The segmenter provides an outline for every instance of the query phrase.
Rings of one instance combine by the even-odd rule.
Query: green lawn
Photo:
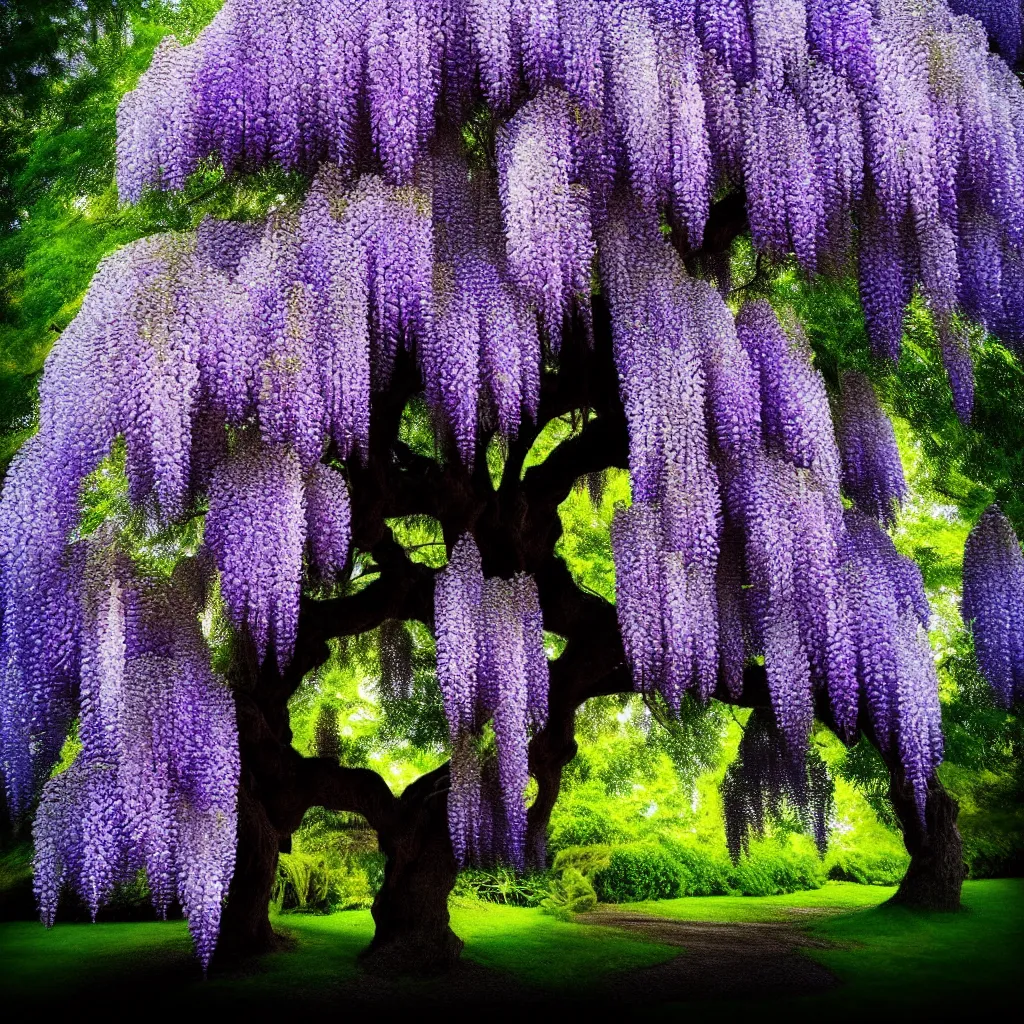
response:
[[[367,911],[326,916],[287,915],[278,918],[275,927],[294,941],[294,948],[262,958],[256,970],[224,977],[214,971],[208,981],[201,981],[183,922],[112,924],[59,924],[50,931],[33,922],[0,923],[0,986],[5,1001],[43,1006],[52,1001],[77,1001],[101,991],[130,1004],[138,994],[160,989],[163,1005],[239,1005],[239,1001],[261,1006],[278,1000],[328,1003],[337,989],[357,977],[356,957],[372,936],[372,921]],[[466,942],[465,955],[473,961],[512,975],[522,986],[566,993],[585,988],[603,973],[642,967],[672,958],[678,950],[606,929],[561,922],[536,910],[459,901],[452,907],[453,927]],[[415,981],[398,987],[414,995]]]
[[[821,890],[767,898],[688,898],[629,908],[682,919],[717,921],[792,921],[835,947],[807,951],[835,972],[844,985],[820,996],[774,1001],[772,1009],[798,1018],[860,1014],[882,1016],[946,1010],[971,1015],[1013,994],[1024,954],[1024,879],[966,883],[963,912],[956,914],[921,914],[879,905],[891,890],[833,883]],[[291,949],[264,958],[250,970],[201,980],[183,923],[65,924],[48,931],[31,922],[0,923],[0,985],[4,1009],[27,1004],[39,1009],[102,998],[105,1006],[158,1006],[169,1011],[203,1008],[340,1005],[358,977],[356,958],[371,936],[372,924],[368,912],[347,912],[327,917],[285,916],[276,925],[294,940]],[[601,975],[663,962],[678,952],[608,928],[562,923],[535,910],[462,902],[453,905],[453,926],[465,940],[468,959],[503,973],[516,985],[565,997],[582,993]],[[748,1001],[687,1006],[706,1017],[723,1018],[765,1004]],[[445,983],[402,982],[397,991],[413,998]],[[665,1006],[665,1017],[682,1009]]]
[[[846,1001],[878,1008],[906,1007],[909,1013],[926,1004],[950,1014],[956,1007],[972,1016],[991,1003],[1019,1006],[1019,984],[1024,972],[1024,878],[965,882],[963,890],[964,910],[955,914],[922,914],[897,907],[882,907],[815,921],[808,928],[812,934],[842,945],[841,949],[814,951],[812,955],[835,972],[847,984],[824,1001],[840,1009]]]

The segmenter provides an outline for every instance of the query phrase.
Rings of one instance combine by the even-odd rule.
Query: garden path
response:
[[[619,929],[634,933],[650,941],[680,948],[679,955],[654,966],[616,972],[587,993],[533,989],[512,975],[465,959],[444,979],[415,981],[363,974],[347,986],[346,999],[367,1008],[411,1002],[421,1008],[475,1005],[603,1005],[625,1003],[632,1007],[708,999],[737,999],[808,995],[836,987],[840,981],[825,967],[800,953],[801,948],[830,948],[832,943],[812,937],[790,923],[728,923],[675,920],[605,906],[592,913],[576,916],[577,923]]]
[[[648,940],[683,948],[682,954],[661,964],[623,973],[607,981],[607,997],[654,1003],[720,997],[732,998],[812,994],[840,984],[830,970],[800,952],[801,948],[828,948],[832,943],[815,938],[787,923],[747,923],[689,922],[624,911],[609,907],[576,918],[581,923],[618,928],[638,933]]]

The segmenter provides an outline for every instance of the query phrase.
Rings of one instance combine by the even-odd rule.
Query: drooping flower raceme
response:
[[[963,617],[973,635],[979,666],[1001,702],[1007,706],[1024,694],[1024,555],[1011,524],[997,505],[992,505],[983,514],[969,535],[964,554]]]
[[[449,800],[449,824],[456,857],[463,864],[488,864],[500,859],[523,870],[527,859],[525,790],[528,779],[527,748],[530,731],[542,729],[547,717],[548,671],[536,584],[531,576],[519,575],[508,581],[499,577],[483,578],[478,548],[468,533],[455,544],[447,568],[437,575],[435,595],[435,625],[437,636],[438,676],[450,731],[452,755]],[[480,749],[487,724],[492,728],[497,753]],[[497,787],[484,784],[496,772]]]
[[[813,837],[821,854],[826,852],[828,837],[828,823],[834,807],[834,786],[824,763],[815,750],[805,759],[794,759],[770,712],[756,708],[745,725],[736,760],[729,768],[721,786],[727,843],[732,859],[738,860],[742,852],[748,852],[751,833],[759,838],[763,837],[768,817],[777,817],[786,805],[796,810],[804,830]]]
[[[103,534],[88,542],[84,616],[88,655],[83,664],[79,735],[82,749],[71,766],[45,783],[34,827],[35,852],[34,885],[45,923],[52,925],[62,887],[70,884],[95,914],[119,883],[130,881],[144,867],[154,905],[163,916],[176,898],[184,910],[204,970],[215,948],[222,906],[235,862],[238,751],[233,702],[225,684],[210,669],[208,648],[199,627],[201,589],[192,564],[182,563],[170,581],[151,581],[134,574],[130,563]]]
[[[210,487],[210,509],[207,516],[206,539],[221,573],[221,590],[234,624],[249,635],[261,660],[271,647],[282,669],[290,660],[295,639],[302,574],[302,556],[305,543],[306,513],[302,474],[298,458],[289,449],[242,441],[215,471]]]
[[[885,525],[893,525],[897,506],[906,498],[907,488],[892,423],[879,405],[872,384],[861,374],[851,371],[843,376],[837,431],[842,461],[842,484],[844,492],[853,500],[861,511],[873,516]]]

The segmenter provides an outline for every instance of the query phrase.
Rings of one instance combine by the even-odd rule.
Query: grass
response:
[[[4,1006],[78,1003],[101,994],[105,1003],[128,1005],[159,990],[165,1008],[265,1006],[278,1003],[303,1004],[329,1003],[343,986],[357,977],[356,955],[369,943],[374,926],[367,911],[350,911],[329,916],[285,915],[276,919],[275,928],[292,940],[292,948],[263,958],[255,969],[243,974],[213,975],[203,983],[183,922],[114,924],[59,924],[49,932],[34,922],[0,923],[0,983]],[[583,991],[602,974],[647,966],[672,958],[678,950],[603,928],[561,922],[536,910],[465,901],[452,905],[453,928],[466,940],[465,957],[475,962],[513,976],[513,983],[560,993]],[[399,985],[413,995],[417,983]]]
[[[692,898],[637,905],[632,908],[679,919],[739,922],[787,922],[801,924],[812,938],[829,942],[833,948],[808,948],[803,951],[829,968],[840,980],[841,986],[820,995],[772,1000],[772,1011],[777,1018],[828,1020],[946,1018],[982,1019],[1019,1002],[1019,980],[1024,949],[1024,878],[965,882],[963,889],[963,909],[957,913],[920,912],[882,904],[894,890],[848,883],[830,883],[820,890],[763,898],[728,897]],[[655,1016],[668,1018],[683,1009],[691,1013],[700,1005],[702,1019],[732,1019],[765,1007],[764,1000],[745,1000],[664,1005]]]
[[[950,1014],[955,1009],[972,1017],[984,1007],[1008,1004],[1013,984],[1019,981],[1024,950],[1024,878],[965,882],[963,889],[963,910],[955,914],[924,914],[897,907],[884,906],[812,922],[809,930],[816,936],[838,944],[841,948],[812,951],[813,956],[834,971],[845,986],[823,1000],[840,1012],[846,1003],[892,1011],[904,1006],[909,1014],[929,1005]],[[1013,1003],[1020,1001],[1014,990]]]
[[[466,942],[466,955],[480,964],[514,974],[530,986],[560,990],[571,988],[585,989],[600,977],[611,972],[640,968],[670,959],[679,952],[675,947],[641,941],[635,937],[612,929],[562,922],[537,910],[466,901],[452,906],[452,927]]]
[[[966,882],[961,914],[925,914],[879,905],[892,890],[832,882],[823,889],[784,896],[690,898],[622,908],[682,919],[733,922],[791,921],[831,947],[806,950],[840,977],[843,986],[818,996],[771,1001],[771,1011],[796,1018],[911,1015],[956,1013],[970,1016],[1004,1004],[1019,973],[1024,944],[1024,879]],[[167,1012],[201,1009],[337,1006],[358,980],[357,953],[368,943],[373,927],[368,912],[346,912],[326,917],[288,915],[277,919],[277,927],[292,939],[291,949],[265,957],[244,973],[216,974],[203,983],[183,923],[63,924],[49,931],[31,922],[0,923],[0,985],[4,1009],[30,1005],[38,1010],[102,999],[104,1007],[157,1006]],[[510,984],[563,997],[584,994],[600,976],[663,962],[679,951],[610,929],[560,922],[535,910],[456,900],[452,909],[454,929],[466,940],[466,958],[509,976]],[[685,1005],[713,1019],[766,1008],[764,999]],[[402,983],[396,989],[411,997],[445,985],[442,981]],[[685,1007],[664,1006],[665,1017]]]

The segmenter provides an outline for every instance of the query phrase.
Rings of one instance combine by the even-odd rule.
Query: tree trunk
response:
[[[902,828],[905,845],[911,856],[911,863],[896,893],[889,902],[895,904],[922,909],[955,911],[959,909],[962,883],[966,875],[961,838],[956,825],[958,806],[936,777],[929,785],[924,826],[920,820],[912,789],[905,779],[901,768],[891,769],[890,798]]]
[[[385,972],[436,973],[449,969],[458,961],[464,943],[450,928],[448,896],[455,882],[458,871],[449,836],[447,817],[448,764],[410,784],[402,795],[394,823],[380,834],[381,848],[386,858],[384,882],[373,903],[372,912],[376,927],[374,938],[363,957],[363,966],[369,970]]]
[[[238,800],[238,831],[236,863],[222,920],[216,955],[219,960],[264,954],[277,948],[278,941],[271,927],[269,916],[269,904],[277,870],[279,837],[255,791],[255,783],[250,774],[243,771]]]

